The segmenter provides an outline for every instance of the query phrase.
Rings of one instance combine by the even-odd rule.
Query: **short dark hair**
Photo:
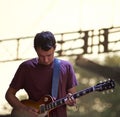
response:
[[[38,48],[40,48],[46,51],[47,51],[53,47],[54,49],[56,46],[56,41],[54,35],[49,31],[42,31],[41,33],[37,33],[34,39],[34,46],[35,50]]]

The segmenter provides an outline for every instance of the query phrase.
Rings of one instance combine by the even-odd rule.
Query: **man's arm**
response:
[[[16,89],[9,87],[6,93],[5,97],[8,102],[12,107],[17,109],[21,108],[25,108],[25,105],[21,103],[17,97],[15,96],[17,91]]]
[[[39,110],[33,107],[34,108],[30,107],[29,107],[21,103],[21,101],[19,101],[19,100],[16,96],[16,92],[19,91],[13,88],[9,87],[7,91],[5,96],[7,101],[8,101],[8,102],[13,108],[12,114],[11,112],[12,117],[38,117],[38,112]]]

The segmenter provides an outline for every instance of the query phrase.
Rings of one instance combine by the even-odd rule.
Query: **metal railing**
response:
[[[87,30],[83,31],[67,32],[54,34],[57,41],[57,46],[55,54],[55,56],[73,56],[85,54],[90,54],[95,53],[99,54],[103,53],[114,52],[120,51],[120,27],[109,27],[111,28],[106,28],[95,30]],[[0,62],[3,62],[21,60],[28,59],[36,56],[36,54],[33,47],[33,36],[26,36],[28,37],[23,37],[8,39],[4,39],[0,40]]]

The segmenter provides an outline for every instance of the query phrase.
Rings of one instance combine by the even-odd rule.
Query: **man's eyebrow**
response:
[[[38,55],[43,57],[52,55],[54,53],[49,53],[51,54],[45,55],[46,56],[39,54],[41,55]]]
[[[51,53],[46,56],[49,56],[53,54],[54,53]]]

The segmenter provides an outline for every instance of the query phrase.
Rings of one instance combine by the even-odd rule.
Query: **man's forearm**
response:
[[[26,105],[22,104],[16,96],[15,93],[16,95],[16,91],[13,89],[11,88],[10,87],[6,93],[5,97],[9,104],[14,108],[24,108],[25,106]]]

